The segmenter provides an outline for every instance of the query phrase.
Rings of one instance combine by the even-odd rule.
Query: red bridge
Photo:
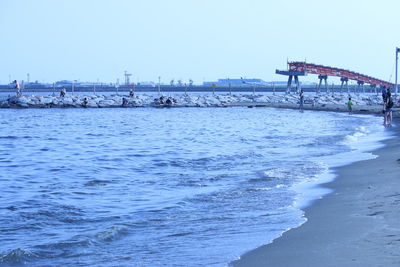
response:
[[[298,76],[304,76],[308,74],[318,74],[320,81],[318,88],[319,91],[322,80],[325,80],[325,84],[327,88],[327,76],[333,76],[340,77],[342,82],[342,88],[345,82],[347,85],[348,80],[352,80],[357,81],[358,85],[362,87],[364,83],[370,84],[372,87],[381,86],[379,87],[391,88],[391,89],[395,87],[395,85],[389,82],[375,78],[362,74],[348,70],[326,66],[314,64],[303,62],[288,62],[289,69],[284,71],[276,70],[277,74],[285,75],[289,76],[288,85],[288,90],[291,86],[291,82],[294,77],[297,88],[299,88]]]

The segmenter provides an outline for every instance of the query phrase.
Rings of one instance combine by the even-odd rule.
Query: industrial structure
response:
[[[303,62],[288,62],[288,70],[276,70],[276,74],[284,75],[288,76],[287,89],[289,93],[292,87],[293,78],[297,92],[300,89],[299,76],[305,76],[308,74],[317,74],[319,79],[319,83],[317,89],[318,94],[323,80],[328,91],[328,85],[327,80],[328,76],[333,76],[341,78],[341,91],[345,83],[349,92],[348,81],[353,80],[357,82],[359,88],[364,91],[364,84],[370,84],[371,88],[375,88],[378,86],[382,88],[388,88],[392,89],[395,88],[395,84],[359,73],[353,71],[332,67],[326,66]],[[396,58],[398,51],[398,47],[396,50]]]
[[[125,86],[129,86],[130,84],[130,77],[133,75],[131,74],[126,71],[124,72],[125,80]]]

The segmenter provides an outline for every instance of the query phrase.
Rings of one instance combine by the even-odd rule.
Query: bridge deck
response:
[[[289,71],[300,71],[312,74],[326,75],[339,77],[366,83],[377,86],[378,85],[382,87],[390,88],[394,88],[394,84],[383,80],[378,79],[362,74],[348,70],[320,65],[302,62],[289,62]]]

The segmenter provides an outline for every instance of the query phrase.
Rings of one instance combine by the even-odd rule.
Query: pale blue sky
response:
[[[400,1],[396,0],[337,0],[333,1],[313,0],[288,0],[284,1],[254,0],[239,1],[233,0],[36,0],[0,0],[0,33],[1,37],[0,82],[5,83],[10,79],[26,80],[26,74],[30,73],[31,80],[50,82],[63,79],[73,80],[115,82],[118,77],[122,82],[124,69],[132,73],[134,81],[156,81],[160,75],[162,80],[168,83],[171,79],[187,81],[191,77],[195,83],[220,78],[256,77],[266,80],[280,80],[284,78],[274,74],[276,68],[286,69],[286,60],[304,60],[308,62],[345,68],[386,80],[393,74],[392,81],[394,81],[395,46],[400,46]],[[305,80],[316,81],[318,77],[308,76]]]

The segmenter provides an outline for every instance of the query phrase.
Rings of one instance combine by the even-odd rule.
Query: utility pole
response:
[[[228,78],[229,89],[230,95],[232,95],[232,91],[231,86],[230,78]]]
[[[160,88],[161,76],[159,76],[158,79],[158,95],[160,95]]]
[[[400,51],[400,48],[396,47],[396,61],[395,76],[395,94],[397,97],[398,89],[398,55]]]
[[[125,80],[125,85],[128,86],[129,86],[130,82],[130,76],[132,76],[132,74],[131,74],[126,71],[124,72]]]
[[[116,93],[118,96],[119,92],[119,80],[118,77],[115,85],[116,89]]]

